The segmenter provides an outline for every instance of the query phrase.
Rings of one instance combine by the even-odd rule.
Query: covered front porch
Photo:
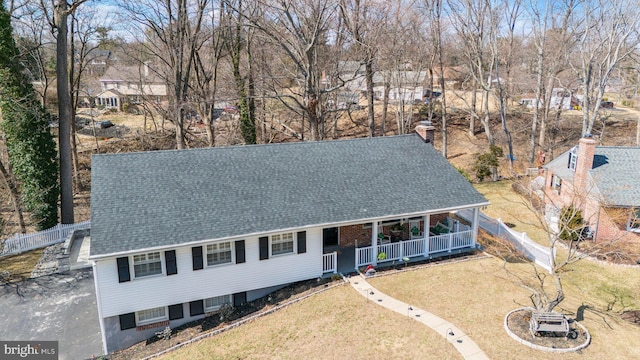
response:
[[[473,214],[471,223],[456,216],[455,211],[385,219],[380,219],[373,222],[342,226],[325,230],[324,238],[323,273],[344,273],[353,271],[369,265],[380,266],[424,260],[471,251],[476,248],[479,208],[472,208]]]

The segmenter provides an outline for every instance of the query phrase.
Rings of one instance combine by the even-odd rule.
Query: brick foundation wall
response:
[[[597,224],[596,242],[615,241],[622,241],[627,242],[640,243],[640,234],[626,231],[626,229],[621,229],[607,213],[606,211],[602,210],[599,217]]]

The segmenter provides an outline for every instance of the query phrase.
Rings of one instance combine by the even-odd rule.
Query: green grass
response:
[[[499,181],[474,184],[475,188],[488,199],[492,204],[482,211],[487,215],[496,219],[500,218],[503,222],[514,224],[513,230],[520,232],[525,232],[531,239],[544,246],[549,246],[549,240],[538,218],[527,204],[527,200],[513,191],[511,188],[513,181]]]
[[[555,310],[574,318],[584,318],[580,321],[591,333],[592,343],[579,353],[557,354],[534,350],[520,344],[508,336],[503,327],[504,316],[511,310],[531,304],[528,291],[521,286],[522,280],[531,281],[535,275],[531,264],[524,262],[507,263],[496,257],[446,264],[370,279],[371,284],[380,290],[403,301],[424,309],[453,323],[473,339],[491,359],[625,359],[640,358],[640,328],[621,319],[622,311],[640,309],[640,271],[636,268],[604,264],[583,260],[568,267],[561,276],[566,298]],[[166,356],[170,359],[192,358],[196,359],[281,358],[351,358],[355,359],[400,358],[440,359],[458,358],[459,354],[431,329],[369,302],[348,286],[342,286],[288,307],[284,310],[228,332],[185,347]],[[475,186],[493,203],[484,213],[516,225],[514,229],[526,232],[532,238],[544,239],[543,232],[533,224],[531,211],[511,189],[511,182],[479,184]]]

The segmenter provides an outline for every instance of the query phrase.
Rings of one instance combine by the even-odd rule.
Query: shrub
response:
[[[569,241],[579,241],[585,238],[587,228],[581,211],[572,206],[570,206],[562,209],[559,220],[560,233],[559,236],[562,240]]]
[[[491,177],[494,172],[499,165],[499,158],[504,156],[502,148],[491,144],[489,152],[484,153],[477,156],[476,161],[474,165],[475,174],[478,181],[482,182],[486,178]]]

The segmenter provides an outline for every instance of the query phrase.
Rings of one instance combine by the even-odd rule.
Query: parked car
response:
[[[614,103],[610,101],[602,101],[600,107],[603,108],[612,108],[614,107]]]
[[[226,113],[232,114],[236,114],[238,112],[238,108],[235,106],[227,106],[225,107],[224,107],[223,111]]]
[[[109,128],[114,126],[114,125],[111,121],[107,120],[99,122],[100,129],[101,128]]]

